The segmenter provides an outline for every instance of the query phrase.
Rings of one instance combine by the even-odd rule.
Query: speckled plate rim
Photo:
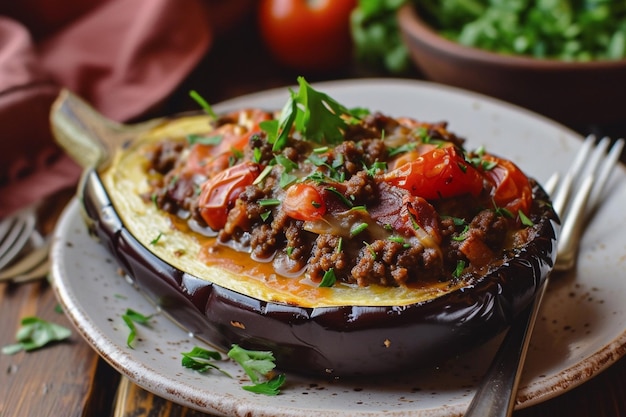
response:
[[[279,397],[254,396],[241,389],[242,381],[236,378],[224,392],[224,381],[213,375],[191,376],[182,369],[166,375],[162,369],[180,365],[175,353],[165,357],[151,339],[156,333],[145,334],[141,339],[143,351],[126,348],[121,327],[114,317],[94,317],[110,309],[108,303],[118,306],[126,302],[148,309],[155,308],[136,290],[129,291],[127,281],[115,273],[117,267],[102,247],[88,237],[80,218],[78,203],[74,200],[65,211],[56,230],[52,250],[52,283],[58,297],[79,333],[116,369],[144,388],[175,402],[203,411],[222,415],[279,416],[305,416],[314,411],[318,416],[380,416],[439,416],[460,415],[469,403],[474,384],[485,369],[497,344],[497,340],[455,361],[445,369],[426,370],[422,375],[394,380],[388,389],[377,388],[378,380],[363,382],[313,381],[289,375],[291,382]],[[626,353],[626,312],[621,302],[626,296],[626,285],[618,279],[626,261],[626,240],[603,219],[612,218],[626,225],[625,213],[617,209],[626,202],[625,168],[621,167],[610,186],[611,195],[593,219],[583,239],[578,269],[551,283],[532,342],[520,388],[517,407],[521,408],[547,400],[579,385],[608,367]],[[397,116],[410,115],[429,121],[448,120],[450,129],[467,139],[472,146],[487,145],[489,150],[510,157],[527,172],[543,182],[556,168],[564,171],[580,143],[580,137],[569,129],[526,110],[480,95],[423,81],[391,79],[365,79],[321,83],[316,86],[348,106],[364,106]],[[244,96],[213,107],[220,111],[246,106],[280,108],[288,95],[286,87]],[[166,337],[168,347],[194,344],[192,338],[162,314],[156,314],[153,327],[159,329],[159,337]],[[73,250],[79,250],[94,258],[76,257]],[[333,401],[336,396],[344,397],[340,405]],[[82,245],[72,245],[72,239],[80,239]],[[449,384],[451,375],[458,383]],[[98,286],[98,291],[91,291],[91,285]]]

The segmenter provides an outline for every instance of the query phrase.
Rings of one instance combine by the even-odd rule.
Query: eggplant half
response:
[[[114,256],[122,269],[142,291],[176,322],[199,339],[226,350],[236,343],[247,349],[272,351],[279,369],[306,374],[348,376],[399,372],[443,361],[481,345],[504,330],[533,299],[554,264],[559,221],[550,204],[548,195],[533,181],[533,204],[530,210],[533,238],[516,250],[513,256],[488,268],[476,279],[424,286],[419,288],[339,285],[295,290],[288,285],[267,285],[267,280],[257,279],[239,269],[240,265],[208,264],[196,255],[206,247],[206,240],[183,228],[173,227],[172,218],[144,198],[148,182],[139,148],[165,137],[178,137],[205,132],[212,118],[206,114],[184,114],[133,125],[118,124],[106,119],[80,99],[64,90],[52,108],[51,121],[56,140],[85,169],[78,191],[87,228]],[[260,274],[265,266],[258,264]]]

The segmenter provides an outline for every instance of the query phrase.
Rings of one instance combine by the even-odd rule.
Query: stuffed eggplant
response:
[[[209,107],[205,113],[155,120],[136,126],[122,126],[105,120],[78,99],[65,91],[53,108],[52,123],[58,142],[86,168],[79,188],[86,224],[116,258],[125,273],[176,321],[199,338],[226,350],[234,343],[250,349],[273,351],[279,368],[296,372],[340,376],[394,372],[444,360],[481,344],[498,334],[529,304],[553,266],[559,221],[541,187],[510,161],[481,149],[465,150],[464,140],[448,130],[446,125],[345,107],[299,78],[299,85],[282,110],[246,109],[216,116]]]

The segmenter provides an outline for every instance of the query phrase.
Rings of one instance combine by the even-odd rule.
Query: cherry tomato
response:
[[[420,144],[413,150],[406,152],[402,153],[398,156],[391,160],[388,165],[390,171],[400,167],[419,158],[420,156],[433,150],[439,147],[433,144]]]
[[[233,207],[236,200],[246,186],[251,185],[261,172],[261,165],[250,162],[245,162],[231,167],[221,172],[208,180],[203,184],[198,204],[200,214],[210,228],[217,230],[223,228],[226,223],[229,210]]]
[[[252,135],[260,131],[259,123],[263,121],[268,120],[273,116],[269,113],[256,109],[249,109],[235,112],[226,116],[236,120],[232,123],[229,123],[222,126],[207,135],[221,138],[219,144],[211,145],[196,143],[192,146],[186,163],[186,171],[202,174],[208,177],[211,177],[229,167],[231,157],[235,155],[233,151],[243,151],[245,147],[248,143]]]
[[[476,196],[482,191],[483,181],[481,173],[465,160],[460,150],[455,147],[447,147],[434,149],[403,165],[385,174],[383,179],[393,185],[406,189],[413,195],[419,196],[430,200],[457,196],[465,194]]]
[[[221,127],[216,130],[216,134],[222,134],[222,141],[216,147],[216,153],[232,152],[232,150],[243,151],[245,147],[248,143],[252,135],[260,132],[260,123],[272,119],[272,114],[259,109],[247,109],[235,112],[230,116],[238,120],[233,124],[228,124]]]
[[[258,15],[260,32],[266,45],[275,58],[283,64],[298,70],[321,71],[326,71],[340,68],[348,63],[352,56],[352,43],[350,31],[350,15],[356,4],[356,0],[320,0],[316,1],[298,0],[260,0]]]
[[[493,194],[494,203],[499,207],[505,208],[515,215],[521,210],[524,214],[528,214],[532,203],[532,190],[528,178],[513,162],[490,155],[484,155],[482,159],[488,162],[492,162],[497,164],[492,168],[484,171],[484,175],[495,188]]]
[[[312,185],[305,183],[298,183],[288,188],[284,199],[282,203],[282,208],[286,215],[296,220],[309,221],[317,220],[326,213],[326,205],[320,192]]]

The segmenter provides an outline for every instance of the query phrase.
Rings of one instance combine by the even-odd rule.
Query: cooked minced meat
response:
[[[427,123],[405,118],[394,118],[380,113],[368,114],[360,118],[344,115],[345,122],[335,120],[343,135],[342,141],[331,141],[291,126],[287,136],[262,126],[262,120],[275,120],[273,114],[259,111],[247,111],[223,116],[206,137],[222,134],[231,146],[224,144],[191,145],[181,141],[166,141],[152,150],[148,170],[161,176],[153,183],[152,198],[161,209],[198,223],[216,233],[218,242],[248,253],[256,260],[273,263],[277,274],[304,276],[314,282],[325,282],[330,273],[339,282],[356,285],[407,286],[415,283],[456,280],[482,273],[491,265],[503,262],[517,246],[523,246],[528,235],[532,183],[514,166],[482,151],[468,152],[463,147],[464,141],[447,130],[447,123]]]

